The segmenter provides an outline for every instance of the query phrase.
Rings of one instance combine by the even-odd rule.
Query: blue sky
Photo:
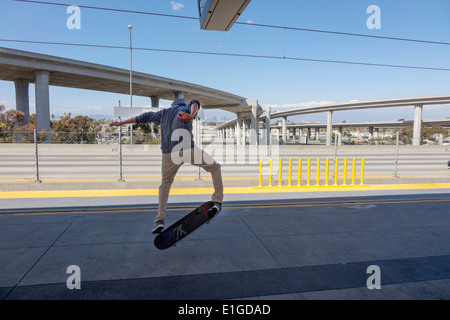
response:
[[[129,46],[129,24],[133,25],[133,46],[138,47],[303,58],[421,66],[450,69],[450,45],[428,44],[259,27],[246,25],[234,25],[229,32],[201,30],[198,20],[96,10],[81,8],[81,29],[69,30],[65,24],[70,15],[65,11],[68,7],[0,0],[0,39],[27,40],[125,46]],[[258,99],[260,105],[270,105],[276,110],[301,107],[317,103],[338,102],[446,94],[450,93],[450,71],[421,70],[273,59],[214,56],[134,50],[133,55],[133,70],[196,83],[253,99]],[[450,0],[312,0],[252,0],[238,21],[253,23],[435,41],[450,43]],[[130,102],[127,95],[55,87],[51,87],[51,113],[59,115],[66,111],[75,114],[111,114],[119,99],[124,106]],[[0,41],[0,46],[54,55],[129,69],[129,50],[107,49],[19,43]],[[123,9],[197,17],[197,0],[74,0],[71,4]],[[362,121],[412,119],[413,107],[357,111],[336,112],[333,120]],[[15,108],[14,84],[0,80],[0,104]],[[378,5],[381,11],[381,29],[368,30],[366,22],[370,15],[366,11],[370,5]],[[450,117],[450,105],[424,107],[424,118]],[[325,114],[304,115],[296,120],[325,121]],[[134,97],[133,106],[146,106],[150,104],[150,98]],[[34,86],[30,85],[30,112],[34,112]],[[70,4],[65,1],[48,0],[49,2]],[[233,116],[229,113],[213,112],[209,115],[219,114]],[[161,101],[161,105],[169,105],[169,101]]]

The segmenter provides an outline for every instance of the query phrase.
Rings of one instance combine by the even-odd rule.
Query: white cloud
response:
[[[171,2],[172,10],[178,11],[182,9],[183,7],[184,9],[184,4],[180,3],[181,2],[174,1],[172,0]]]
[[[311,101],[307,102],[292,103],[280,104],[266,104],[262,106],[270,106],[271,108],[271,112],[281,111],[282,110],[295,109],[307,107],[320,106],[328,105],[332,104],[336,104],[336,102],[332,101]]]

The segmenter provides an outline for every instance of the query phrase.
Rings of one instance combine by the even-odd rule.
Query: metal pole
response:
[[[301,174],[302,162],[302,158],[299,158],[298,163],[298,186],[302,185],[301,184]]]
[[[37,131],[38,130],[34,129],[34,138],[35,152],[36,170],[36,182],[41,182],[39,175],[39,168],[38,151],[37,135]]]
[[[354,157],[352,160],[352,185],[355,185],[356,177],[356,160]]]
[[[316,177],[316,185],[318,186],[320,183],[320,158],[317,158],[317,162]]]
[[[398,164],[399,148],[399,132],[395,133],[397,134],[396,141],[396,157],[395,162],[394,177],[398,177]]]
[[[119,126],[119,148],[118,146],[119,154],[119,177],[118,182],[124,182],[123,178],[122,167],[122,146],[121,142],[122,138],[122,133],[121,126]],[[119,117],[119,121],[121,121],[120,119]]]
[[[201,120],[197,115],[196,118],[192,121],[195,121],[196,125],[195,126],[195,130],[196,140],[199,147],[202,148],[201,125],[202,125]],[[198,167],[198,176],[197,180],[201,181],[203,180],[201,177],[201,169],[202,168]]]
[[[132,100],[132,34],[131,29],[132,31],[132,26],[130,25],[128,25],[128,29],[130,30],[130,107],[134,106],[133,105]]]
[[[132,25],[128,25],[128,29],[130,30],[130,107],[133,107],[133,103],[132,84],[132,27],[133,29]],[[130,130],[130,144],[134,143],[133,142],[133,124],[131,124],[128,126]]]
[[[307,160],[307,186],[310,186],[311,172],[311,160],[309,157]]]
[[[289,169],[288,174],[288,186],[291,186],[292,182],[292,158],[289,158],[289,167],[288,171]]]
[[[282,184],[282,158],[279,158],[279,185],[281,188]]]
[[[348,159],[346,158],[344,158],[343,179],[343,185],[346,185],[347,177],[347,171]]]
[[[359,184],[364,185],[364,179],[365,163],[365,158],[362,158],[361,163],[361,183]]]

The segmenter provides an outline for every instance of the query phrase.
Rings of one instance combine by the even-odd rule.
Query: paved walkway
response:
[[[153,246],[153,236],[150,231],[157,208],[157,196],[153,189],[112,193],[78,191],[19,194],[0,192],[0,292],[0,299],[169,299],[173,300],[214,299],[450,299],[450,216],[448,209],[450,198],[450,185],[446,184],[409,185],[358,187],[343,189],[269,189],[264,188],[228,189],[223,210],[217,218],[192,234],[173,248],[161,252]],[[179,189],[172,193],[167,217],[169,225],[199,203],[209,199],[208,189]],[[67,284],[77,283],[74,274],[67,272],[70,265],[79,267],[81,288],[69,290]],[[367,284],[377,286],[380,279],[380,289],[369,289]]]

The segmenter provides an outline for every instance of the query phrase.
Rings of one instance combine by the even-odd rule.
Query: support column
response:
[[[149,97],[151,98],[151,107],[154,108],[159,108],[159,99],[161,99],[157,96],[153,96]]]
[[[328,111],[327,114],[327,128],[326,145],[329,146],[330,146],[332,141],[332,119],[333,111]]]
[[[250,130],[250,145],[257,145],[258,143],[259,130],[258,125],[258,114],[257,116],[258,105],[257,100],[252,106],[251,111]]]
[[[250,120],[245,120],[244,118],[243,122],[242,133],[242,145],[246,145],[248,129],[250,128]]]
[[[422,113],[423,105],[415,105],[414,110],[413,134],[412,144],[416,146],[420,145],[421,139],[422,116]]]
[[[37,133],[44,129],[47,133],[49,138],[50,130],[50,118],[49,95],[49,78],[50,72],[46,71],[35,71],[35,88],[36,110],[36,125]],[[49,142],[49,140],[46,141]]]
[[[373,139],[374,135],[374,127],[369,126],[369,139]]]
[[[17,79],[13,81],[15,85],[16,103],[16,110],[24,113],[24,118],[22,122],[18,125],[23,126],[30,123],[29,122],[29,81],[24,79]]]
[[[184,92],[179,91],[175,91],[177,92],[174,92],[175,98],[176,99],[180,98],[183,99],[184,97]]]
[[[287,117],[283,117],[282,120],[282,143],[285,144],[286,144],[287,140]]]
[[[237,115],[236,124],[236,131],[235,129],[236,135],[235,133],[236,141],[236,145],[241,145],[242,143],[241,144],[242,135],[241,130],[242,116],[239,112]]]
[[[318,142],[320,138],[320,128],[316,127],[315,130],[315,138],[316,142]]]
[[[266,134],[266,138],[265,142],[267,145],[271,145],[271,140],[270,123],[270,117],[271,107],[266,107],[265,109],[266,117],[265,122]]]

